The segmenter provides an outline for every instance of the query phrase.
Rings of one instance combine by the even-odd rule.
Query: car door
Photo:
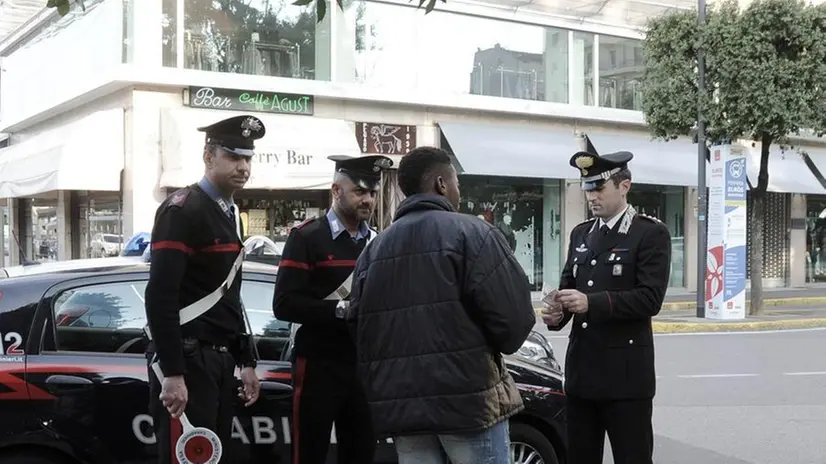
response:
[[[274,318],[272,308],[274,285],[274,275],[245,272],[241,289],[242,299],[254,338],[259,359],[257,371],[261,384],[261,393],[258,401],[248,408],[239,401],[237,406],[233,434],[232,452],[233,462],[254,464],[291,463],[291,429],[292,393],[290,363],[281,360],[283,351],[289,339],[290,324]]]
[[[64,441],[72,444],[77,454],[92,463],[148,464],[156,461],[150,418],[146,415],[148,398],[145,355],[146,342],[142,333],[145,317],[143,294],[147,273],[130,273],[67,280],[49,289],[39,305],[33,333],[41,338],[40,344],[27,355],[26,383],[45,394],[33,406],[41,423]]]

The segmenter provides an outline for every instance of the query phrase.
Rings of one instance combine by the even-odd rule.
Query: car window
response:
[[[56,296],[53,303],[57,351],[71,351],[142,354],[147,346],[142,330],[147,323],[143,299],[147,281],[131,281],[127,282],[113,282],[86,286],[67,290]],[[283,339],[289,337],[290,324],[274,318],[272,311],[274,284],[266,282],[244,281],[242,288],[242,297],[253,332],[258,338],[259,355],[265,360],[279,360]]]

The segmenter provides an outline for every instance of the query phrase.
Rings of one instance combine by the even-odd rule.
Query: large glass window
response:
[[[822,195],[806,195],[806,282],[811,282],[826,281],[826,196]]]
[[[434,93],[455,93],[484,95],[522,99],[567,102],[568,66],[567,62],[568,50],[567,31],[543,27],[436,11],[426,16],[414,8],[370,2],[355,2],[346,10],[347,22],[355,39],[355,53],[352,72],[356,81],[378,86],[387,86]]]
[[[640,84],[643,74],[643,44],[639,40],[599,35],[599,77],[600,85],[599,94],[600,106],[605,107],[638,110],[642,110],[641,89]]]
[[[79,222],[76,226],[80,237],[79,243],[80,247],[79,256],[89,258],[111,257],[120,255],[126,240],[130,237],[124,238],[122,234],[123,219],[122,214],[122,208],[119,194],[115,192],[89,192],[85,195],[78,195]]]
[[[570,84],[572,90],[570,103],[580,105],[594,105],[595,100],[594,89],[595,68],[594,63],[594,34],[581,32],[573,32],[572,51],[570,62],[572,80]]]
[[[668,287],[685,287],[685,249],[684,245],[685,231],[685,187],[634,184],[628,195],[628,201],[638,212],[658,218],[667,225],[671,236],[672,246],[671,273]]]
[[[463,175],[460,180],[462,193],[461,212],[475,215],[495,226],[501,230],[515,255],[527,275],[533,291],[541,291],[544,281],[555,287],[559,281],[561,264],[561,185],[559,181],[546,180]]]
[[[218,2],[213,0],[184,0],[183,32],[178,30],[180,14],[175,0],[163,0],[163,20],[162,24],[163,62],[165,66],[176,67],[181,63],[184,68],[210,71],[306,79],[329,78],[317,75],[317,68],[328,69],[328,65],[318,61],[329,60],[329,56],[319,56],[317,49],[329,50],[329,46],[318,47],[317,38],[328,34],[317,35],[314,4],[310,6],[295,6],[291,0],[230,0]]]

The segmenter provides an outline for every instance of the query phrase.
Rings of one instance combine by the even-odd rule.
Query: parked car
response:
[[[115,234],[99,233],[94,235],[90,243],[90,249],[91,257],[96,258],[101,257],[118,256],[121,252],[123,236]]]
[[[150,264],[139,258],[123,257],[62,262],[4,269],[0,281],[0,428],[0,462],[36,464],[147,464],[156,462],[155,439],[148,404],[144,327],[146,322],[143,298]],[[291,345],[292,324],[274,318],[271,309],[277,267],[248,261],[243,268],[242,294],[261,360],[257,369],[262,388],[261,398],[249,409],[237,403],[232,442],[223,444],[233,464],[290,463],[292,394],[291,367],[285,352]],[[511,420],[511,436],[516,464],[563,463],[564,417],[562,379],[549,344],[540,334],[534,334],[519,355],[507,357],[507,366],[521,390],[527,408]],[[391,440],[378,442],[376,463],[396,463],[396,455]],[[335,436],[329,461],[334,462]]]
[[[148,247],[151,241],[151,234],[146,232],[140,232],[133,235],[122,249],[120,256],[130,257],[131,256],[141,256]]]

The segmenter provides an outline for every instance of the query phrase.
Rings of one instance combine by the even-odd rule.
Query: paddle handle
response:
[[[194,428],[191,423],[188,419],[185,412],[181,414],[179,419],[181,423],[184,432],[191,430]],[[151,366],[160,384],[163,384],[164,376],[161,370],[158,362],[153,362]]]

